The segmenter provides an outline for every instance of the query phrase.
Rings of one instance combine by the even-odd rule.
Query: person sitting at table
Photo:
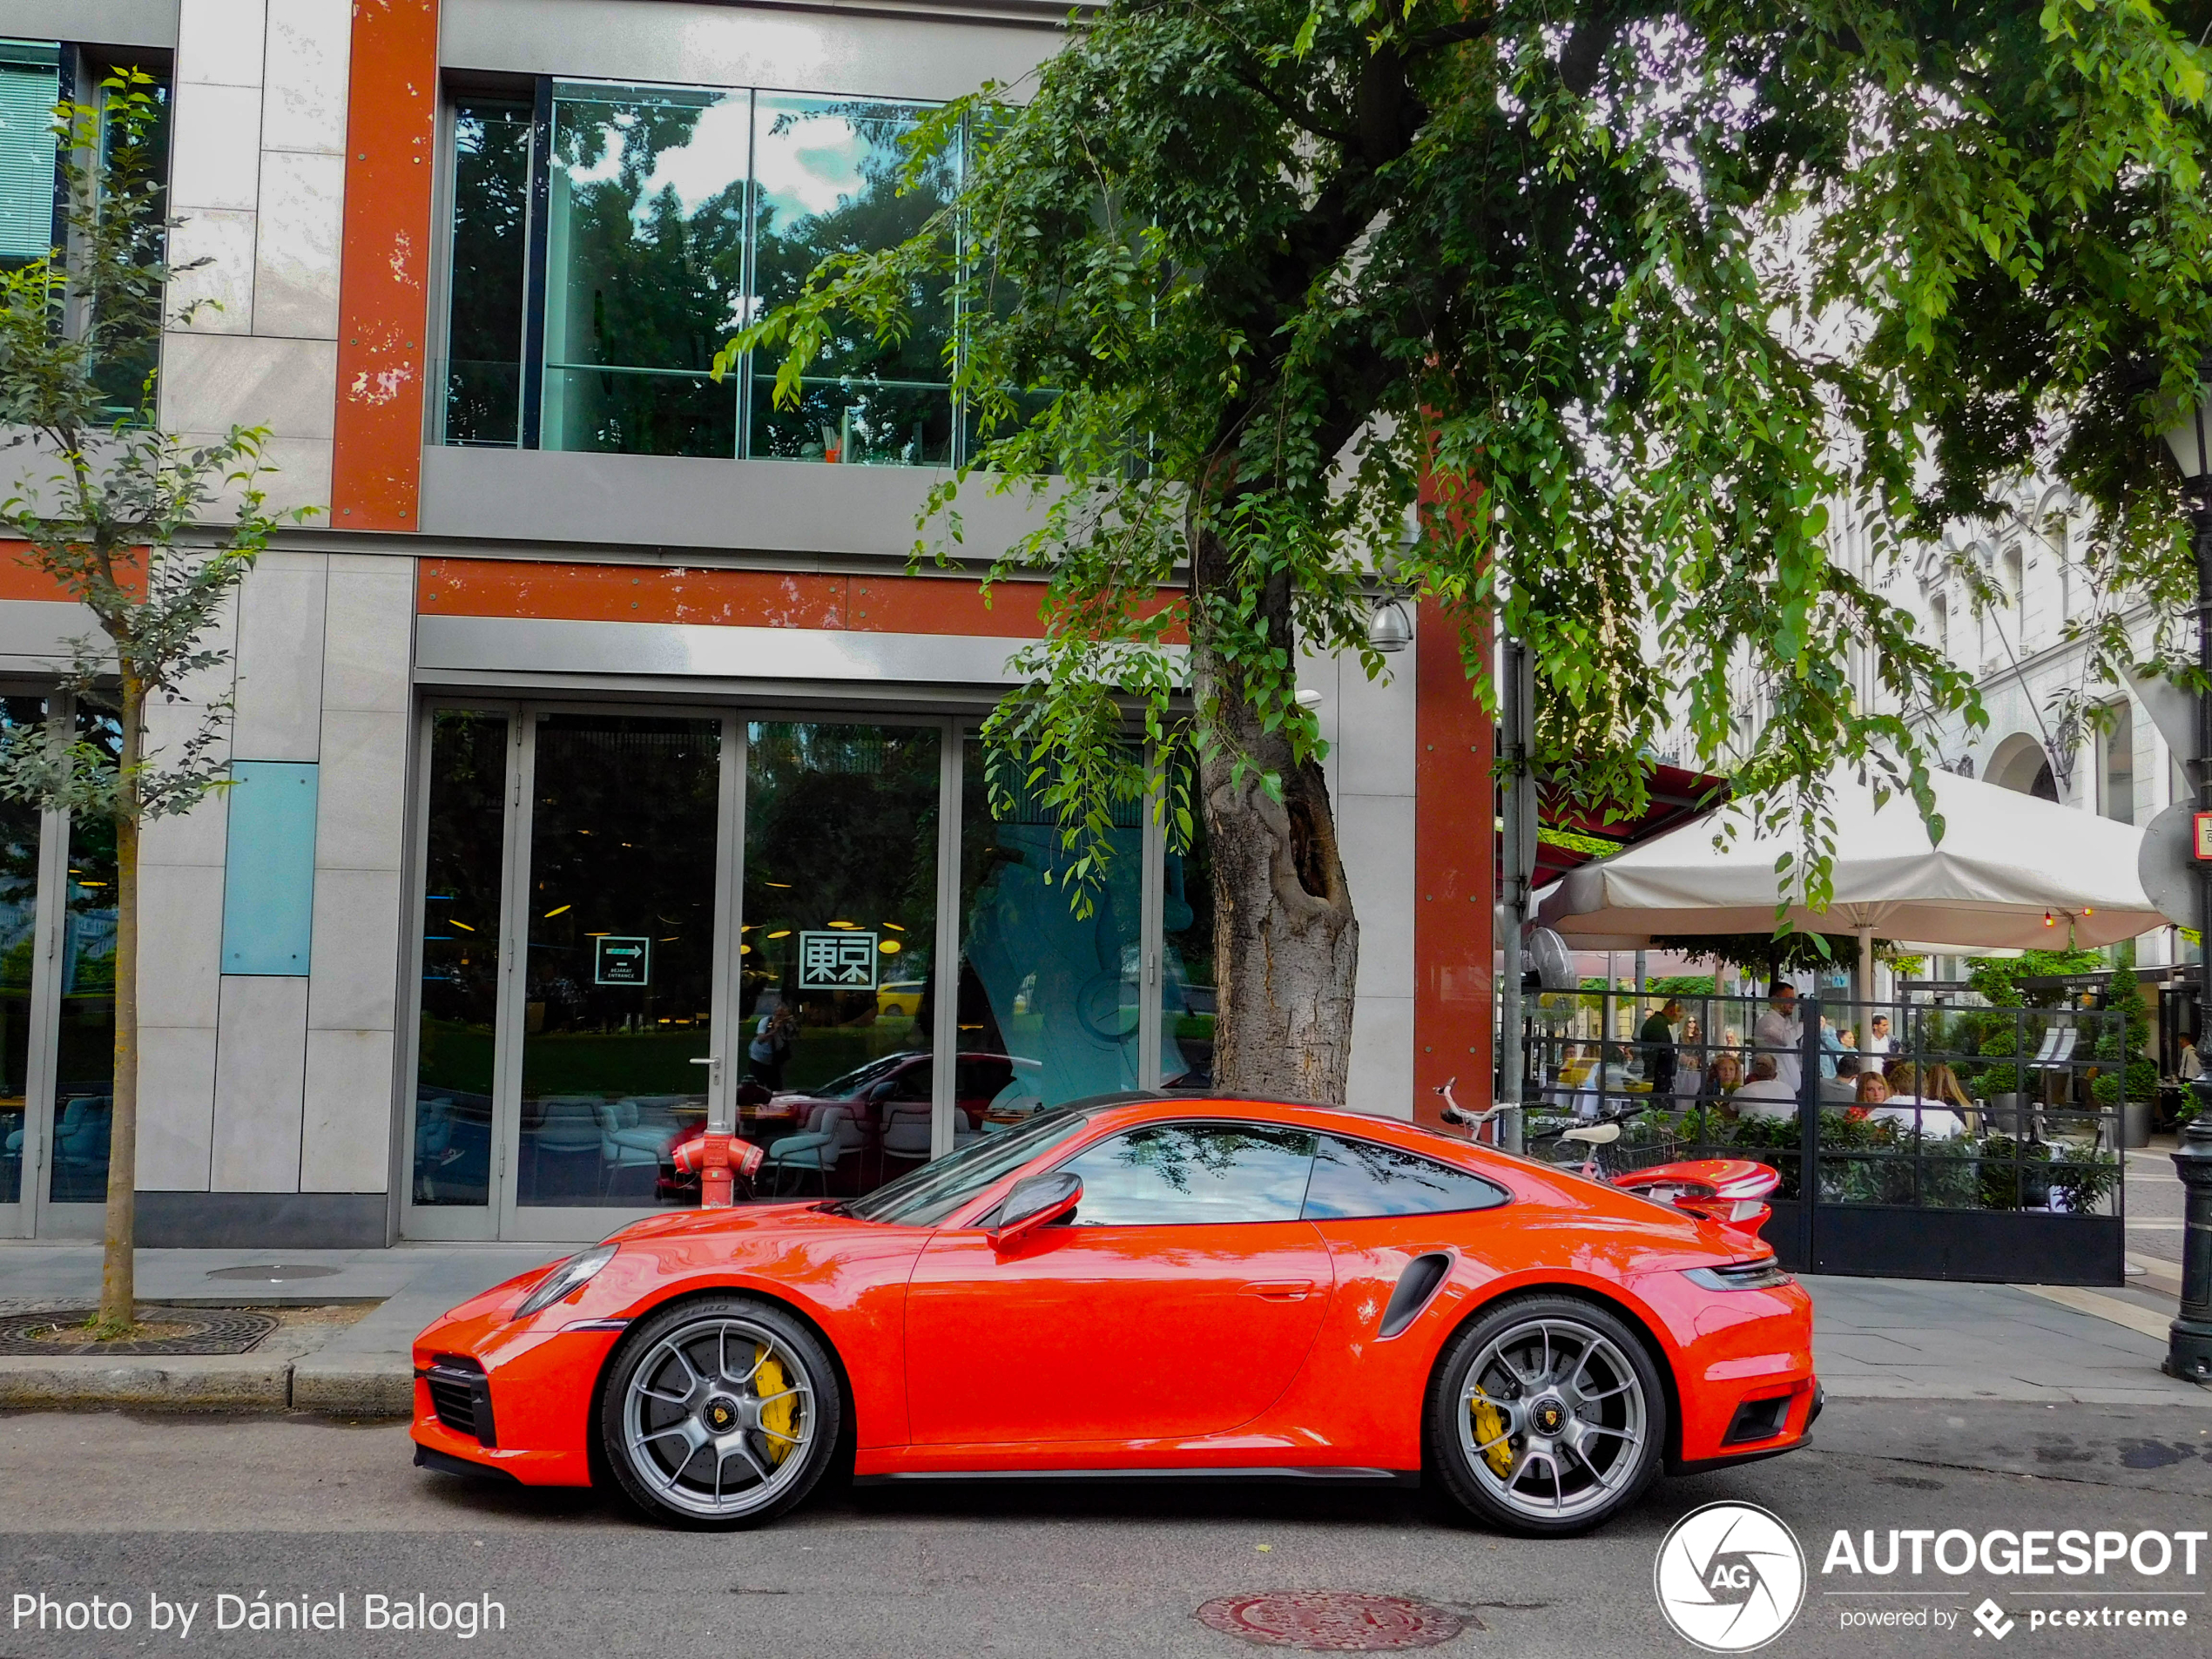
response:
[[[1866,1074],[1863,1073],[1861,1057],[1854,1052],[1845,1051],[1836,1060],[1836,1076],[1823,1079],[1820,1086],[1820,1099],[1824,1105],[1856,1103],[1860,1099],[1860,1085]]]
[[[1860,1109],[1850,1115],[1857,1117],[1865,1117],[1867,1109],[1887,1102],[1891,1096],[1887,1083],[1881,1072],[1870,1069],[1862,1072],[1856,1079],[1855,1103]]]
[[[1788,1121],[1797,1116],[1797,1090],[1782,1079],[1775,1055],[1762,1053],[1753,1058],[1748,1081],[1736,1091],[1730,1103],[1737,1117]]]
[[[1930,1139],[1951,1139],[1966,1132],[1965,1115],[1943,1099],[1924,1096],[1919,1069],[1912,1061],[1898,1061],[1887,1071],[1888,1100],[1867,1114],[1870,1121],[1892,1123]],[[1952,1088],[1957,1089],[1955,1076],[1951,1080]],[[1936,1068],[1930,1068],[1932,1082]]]
[[[1796,1116],[1796,1089],[1784,1082],[1775,1055],[1754,1055],[1750,1077],[1728,1103],[1738,1117],[1765,1117],[1783,1123]]]
[[[1952,1067],[1946,1062],[1929,1064],[1920,1081],[1920,1092],[1925,1098],[1948,1106],[1958,1115],[1968,1133],[1978,1132],[1978,1115]]]
[[[1721,1103],[1743,1085],[1743,1076],[1740,1058],[1734,1053],[1723,1051],[1715,1055],[1706,1069],[1699,1099],[1700,1105]]]

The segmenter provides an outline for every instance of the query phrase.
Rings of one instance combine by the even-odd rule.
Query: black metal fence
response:
[[[1642,995],[1590,991],[1538,998],[1527,1027],[1524,1136],[1533,1156],[1558,1156],[1560,1130],[1592,1120],[1618,1120],[1622,1134],[1607,1155],[1616,1170],[1689,1158],[1746,1157],[1776,1167],[1782,1179],[1765,1233],[1786,1266],[1818,1273],[2059,1284],[2120,1284],[2123,1277],[2125,1023],[2119,1011],[2094,1007],[1986,1007],[1973,998],[1879,1004],[1807,997],[1788,1012],[1755,997]],[[1677,1020],[1660,1027],[1649,1022],[1671,1001],[1680,1002]]]

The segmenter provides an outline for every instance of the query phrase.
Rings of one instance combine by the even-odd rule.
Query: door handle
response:
[[[1277,1279],[1252,1282],[1244,1286],[1246,1292],[1268,1300],[1294,1301],[1302,1299],[1313,1290],[1313,1282],[1309,1279]]]

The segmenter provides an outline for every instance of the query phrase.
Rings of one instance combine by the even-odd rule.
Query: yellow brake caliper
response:
[[[784,1369],[765,1345],[757,1349],[754,1383],[757,1395],[767,1402],[760,1412],[760,1423],[771,1462],[780,1465],[798,1444],[792,1432],[796,1416],[797,1395],[790,1391]]]
[[[1509,1473],[1513,1463],[1513,1452],[1508,1440],[1504,1414],[1478,1386],[1471,1404],[1477,1446],[1482,1449],[1480,1453],[1495,1473],[1501,1476]]]

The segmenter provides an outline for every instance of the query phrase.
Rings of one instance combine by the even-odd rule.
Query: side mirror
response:
[[[1015,1184],[1000,1208],[996,1224],[987,1235],[995,1250],[1004,1251],[1038,1229],[1064,1217],[1076,1208],[1083,1190],[1081,1177],[1070,1171],[1060,1170],[1031,1177]]]

